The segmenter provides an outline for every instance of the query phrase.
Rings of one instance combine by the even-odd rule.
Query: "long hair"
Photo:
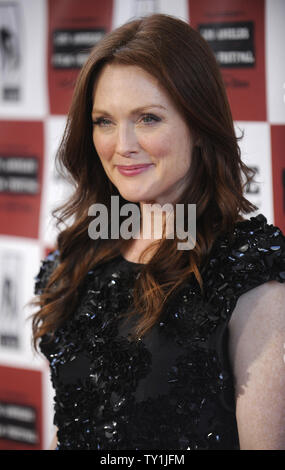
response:
[[[64,134],[57,155],[57,163],[68,175],[74,185],[74,193],[68,202],[53,212],[58,226],[65,222],[65,228],[58,234],[57,245],[60,255],[60,262],[52,274],[44,291],[33,303],[41,307],[33,317],[33,335],[35,348],[39,338],[48,333],[53,333],[77,307],[81,286],[88,271],[94,266],[116,257],[129,241],[122,238],[116,240],[100,239],[95,242],[88,236],[88,227],[91,220],[87,210],[93,203],[104,203],[109,210],[112,195],[119,195],[120,207],[126,202],[120,195],[116,187],[108,180],[94,146],[92,138],[92,113],[94,83],[105,64],[113,63],[139,66],[156,78],[174,102],[195,138],[196,144],[193,150],[186,188],[177,202],[185,205],[196,204],[196,245],[191,251],[177,250],[177,238],[156,240],[157,250],[148,263],[144,264],[140,275],[135,282],[132,314],[140,314],[134,332],[134,337],[142,337],[157,321],[170,297],[185,280],[193,278],[203,287],[200,271],[217,237],[224,233],[231,233],[236,222],[243,219],[242,215],[257,209],[243,195],[244,188],[254,176],[251,170],[242,162],[237,137],[234,130],[232,115],[218,64],[209,46],[199,33],[182,20],[164,14],[156,14],[140,19],[133,20],[107,34],[93,50],[78,76]],[[73,220],[66,226],[66,220]]]

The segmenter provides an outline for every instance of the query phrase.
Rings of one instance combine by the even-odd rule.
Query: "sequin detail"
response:
[[[239,296],[251,289],[270,280],[285,281],[285,238],[278,228],[268,224],[262,214],[247,221],[236,224],[232,239],[224,236],[217,239],[207,263],[202,270],[205,292],[202,296],[198,285],[192,281],[186,282],[168,305],[158,323],[141,341],[132,341],[128,336],[132,323],[125,325],[120,315],[131,305],[134,282],[140,267],[120,257],[88,272],[77,310],[56,332],[50,343],[47,336],[41,340],[41,349],[50,362],[51,377],[55,392],[55,415],[54,422],[58,428],[58,449],[111,449],[239,449],[234,399],[234,383],[227,352],[227,325]],[[41,293],[58,259],[57,251],[44,260],[36,280],[35,293]]]

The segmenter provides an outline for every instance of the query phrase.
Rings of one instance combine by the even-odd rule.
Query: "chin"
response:
[[[141,199],[145,197],[146,196],[142,196],[142,198],[136,194],[127,194],[123,192],[120,192],[120,194],[126,201],[134,203],[139,203],[144,199]]]

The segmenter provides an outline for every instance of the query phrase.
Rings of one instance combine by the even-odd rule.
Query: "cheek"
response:
[[[107,136],[103,135],[99,135],[94,132],[93,135],[93,140],[94,146],[100,159],[105,162],[111,159],[114,151],[114,146],[113,139]]]
[[[191,137],[188,132],[188,130],[184,131],[178,128],[177,132],[165,133],[162,135],[153,135],[141,141],[141,145],[147,153],[157,161],[154,163],[159,163],[161,167],[167,169],[171,168],[176,173],[180,173],[184,174],[189,168],[191,161],[191,154],[192,150]]]
[[[162,135],[156,134],[158,135],[153,135],[144,137],[140,139],[140,144],[147,153],[152,157],[156,159],[162,159],[168,156],[171,152],[171,137],[168,135]]]

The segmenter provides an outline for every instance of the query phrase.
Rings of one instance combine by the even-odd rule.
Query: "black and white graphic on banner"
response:
[[[21,99],[21,85],[23,82],[23,58],[21,50],[21,44],[23,43],[23,39],[21,36],[22,27],[20,5],[15,2],[1,2],[0,5],[0,103],[15,102],[19,102]]]
[[[39,166],[38,159],[33,156],[27,156],[23,157],[14,155],[12,156],[0,156],[0,193],[7,193],[36,195],[39,191]]]
[[[13,251],[4,250],[0,252],[0,349],[18,349],[21,343],[20,336],[20,325],[21,321],[20,314],[20,289],[19,280],[21,279],[22,265],[22,260],[20,254]]]
[[[76,29],[62,29],[53,31],[52,42],[53,50],[51,59],[53,68],[58,69],[74,69],[81,68],[87,59],[93,46],[94,46],[101,40],[105,33],[105,28],[97,28],[95,29],[82,30]]]
[[[215,54],[217,60],[220,66],[224,68],[237,68],[254,67],[256,59],[255,57],[254,36],[254,24],[251,20],[247,22],[227,22],[219,23],[199,24],[198,29],[201,35],[207,40]]]
[[[37,444],[39,439],[36,425],[37,419],[36,411],[33,407],[29,406],[10,403],[0,401],[0,439],[5,439],[33,445]]]

